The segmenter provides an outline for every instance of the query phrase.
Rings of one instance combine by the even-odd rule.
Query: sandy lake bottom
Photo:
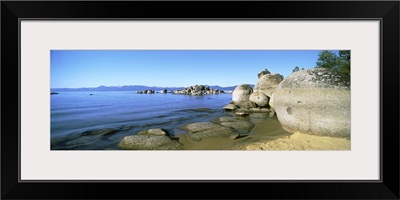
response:
[[[288,150],[351,150],[351,140],[344,138],[338,138],[323,136],[318,136],[299,133],[290,133],[284,130],[279,123],[276,116],[270,118],[266,113],[253,113],[246,118],[256,125],[255,126],[250,133],[242,135],[234,140],[227,138],[206,138],[199,142],[193,141],[189,138],[187,134],[178,135],[180,142],[184,144],[184,150],[279,150],[283,151]]]

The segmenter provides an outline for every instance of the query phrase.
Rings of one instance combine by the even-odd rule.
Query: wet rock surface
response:
[[[156,128],[158,129],[151,129],[142,131],[136,134],[139,135],[150,135],[163,136],[167,136],[167,133],[163,130],[160,128]]]
[[[190,138],[195,141],[200,141],[205,138],[216,137],[228,137],[233,133],[237,133],[234,129],[217,124],[210,122],[198,122],[196,123],[189,124],[181,127],[182,129],[187,131],[189,135]]]
[[[111,128],[107,128],[105,129],[100,129],[96,130],[86,131],[81,134],[82,136],[97,135],[108,135],[113,134],[118,132],[119,131]]]
[[[212,122],[214,122],[223,126],[229,127],[234,129],[240,133],[243,134],[250,132],[251,130],[254,126],[254,124],[242,118],[225,117],[221,117],[216,119]]]
[[[239,108],[239,107],[233,104],[229,104],[225,106],[224,105],[223,109],[228,110],[235,110]]]
[[[170,138],[171,137],[160,135],[134,135],[132,136],[127,136],[122,139],[119,144],[119,147],[126,150],[181,150],[183,147],[183,145],[177,141]]]

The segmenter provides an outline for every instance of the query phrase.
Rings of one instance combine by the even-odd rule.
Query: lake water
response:
[[[119,149],[118,144],[121,139],[126,136],[135,134],[143,130],[154,128],[162,128],[175,135],[184,134],[178,127],[189,123],[210,121],[221,116],[232,116],[232,113],[224,111],[222,107],[229,103],[231,99],[231,94],[221,94],[198,96],[170,94],[135,94],[131,91],[81,91],[77,92],[59,92],[59,94],[51,95],[51,150],[77,149],[81,150],[88,149],[92,150],[113,149]],[[93,131],[102,129],[113,129],[119,132],[107,135],[98,135],[84,134]]]

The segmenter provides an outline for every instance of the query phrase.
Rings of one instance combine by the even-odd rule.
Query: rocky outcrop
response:
[[[183,149],[183,147],[181,143],[171,138],[167,133],[167,132],[160,128],[155,128],[157,129],[152,129],[141,131],[135,135],[129,136],[124,137],[120,142],[119,145],[122,149],[131,150],[178,150]]]
[[[283,76],[277,73],[272,74],[266,69],[258,74],[259,79],[253,90],[249,85],[244,84],[238,85],[232,93],[232,102],[238,107],[235,107],[228,105],[223,108],[226,110],[230,110],[234,111],[239,109],[242,111],[236,113],[237,116],[241,116],[248,115],[248,113],[261,112],[266,112],[270,113],[270,117],[274,115],[273,109],[271,109],[270,102],[271,97],[277,85],[283,80]]]
[[[167,136],[167,133],[163,130],[160,128],[156,128],[158,129],[151,129],[142,131],[136,134],[139,135],[150,135],[163,136]]]
[[[214,122],[223,126],[229,127],[234,129],[239,132],[243,134],[250,132],[255,125],[252,123],[242,118],[225,117],[221,117],[216,119],[215,118]]]
[[[269,74],[271,74],[269,70],[268,72],[268,69],[266,69],[264,70],[259,73],[258,74],[258,78],[259,78],[264,75]]]
[[[160,91],[162,92],[160,93],[166,94],[168,92],[166,91],[168,90],[164,89]]]
[[[249,100],[255,103],[260,107],[267,107],[269,102],[269,97],[263,93],[258,91],[253,92],[250,96],[249,99]]]
[[[315,69],[296,71],[283,80],[277,87],[273,95],[273,107],[276,112],[279,121],[285,130],[293,133],[298,132],[316,135],[346,137],[350,137],[351,123],[350,106],[351,102],[350,89],[350,81],[349,77],[342,75],[324,68],[315,68]]]
[[[200,141],[205,138],[216,137],[228,137],[232,134],[237,132],[234,129],[220,125],[210,122],[199,122],[190,124],[182,126],[182,129],[187,131],[189,135],[189,139],[190,138],[195,141]]]
[[[192,87],[185,88],[181,90],[177,90],[172,92],[174,94],[179,94],[196,95],[200,95],[217,94],[224,94],[225,92],[221,90],[217,89],[213,89],[208,86],[200,85],[196,85],[194,86],[190,86]]]
[[[237,105],[240,103],[240,102],[249,100],[250,95],[252,94],[253,90],[249,85],[245,84],[241,84],[236,87],[232,93],[232,100],[236,106]]]
[[[270,98],[275,89],[278,84],[284,79],[283,76],[277,73],[273,74],[266,74],[261,76],[254,87],[254,92],[261,92],[268,96]]]
[[[153,94],[157,92],[153,90],[142,90],[144,91],[139,91],[135,94]]]
[[[126,150],[179,150],[183,149],[183,145],[177,141],[174,140],[167,136],[151,135],[146,134],[142,135],[139,135],[127,136],[122,139],[119,144],[119,147]]]
[[[233,104],[229,104],[225,106],[224,105],[223,109],[228,110],[235,110],[239,107]]]
[[[226,111],[234,111],[235,115],[238,116],[246,116],[250,114],[248,113],[270,113],[272,117],[274,114],[271,109],[267,108],[269,104],[268,103],[269,98],[264,94],[260,92],[256,92],[254,93],[250,93],[252,94],[248,96],[250,100],[242,100],[235,104],[235,101],[232,101],[227,105],[223,107]],[[237,93],[235,94],[239,96]],[[247,98],[243,98],[241,99],[245,99]]]

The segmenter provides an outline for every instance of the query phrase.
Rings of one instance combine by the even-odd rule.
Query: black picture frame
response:
[[[239,1],[192,1],[38,1],[1,1],[1,80],[1,195],[1,199],[144,199],[204,199],[208,198],[227,199],[388,199],[399,199],[399,11],[400,1],[253,1],[249,2]],[[315,181],[174,181],[114,182],[78,181],[42,182],[19,182],[19,149],[20,115],[21,109],[20,105],[19,42],[19,19],[58,19],[169,19],[204,19],[208,20],[219,19],[330,19],[342,20],[355,19],[381,19],[381,95],[380,99],[381,149],[381,181],[361,181],[353,182],[339,181],[335,182]],[[154,188],[155,192],[149,193],[143,188]]]

